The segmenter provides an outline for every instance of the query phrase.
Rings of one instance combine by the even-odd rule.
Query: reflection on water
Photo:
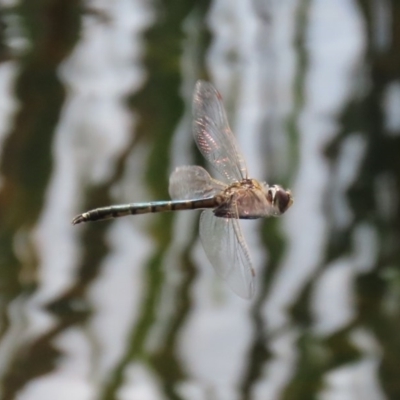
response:
[[[2,150],[0,158],[0,279],[1,309],[0,366],[2,399],[311,399],[400,399],[399,369],[400,231],[399,207],[400,155],[400,68],[399,3],[395,0],[376,2],[342,0],[335,2],[233,2],[226,0],[153,5],[145,0],[92,1],[86,4],[53,0],[35,9],[30,2],[1,0],[0,141]],[[232,126],[254,177],[293,188],[295,204],[283,219],[242,223],[257,269],[257,296],[253,302],[243,301],[217,279],[198,242],[198,213],[148,215],[77,227],[70,225],[72,216],[87,209],[112,203],[167,199],[167,176],[176,165],[200,163],[191,135],[190,104],[194,83],[198,77],[211,79],[223,94]]]

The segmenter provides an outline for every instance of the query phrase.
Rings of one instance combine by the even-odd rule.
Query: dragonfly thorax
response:
[[[247,178],[240,181],[234,183],[229,186],[224,190],[224,194],[228,196],[233,194],[239,191],[239,192],[245,190],[264,190],[264,186],[258,181],[254,179],[248,178]]]
[[[254,219],[269,216],[279,216],[289,208],[292,203],[292,197],[290,193],[277,185],[269,186],[254,179],[246,179],[234,183],[229,186],[221,193],[215,197],[217,206],[214,211],[215,216],[227,218],[250,219]]]

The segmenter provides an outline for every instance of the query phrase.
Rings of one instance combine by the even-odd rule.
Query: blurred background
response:
[[[0,398],[26,400],[148,400],[171,399],[210,400],[355,400],[400,399],[400,2],[396,0],[216,0],[212,1],[144,0],[0,0]],[[250,302],[239,298],[217,277],[204,254],[198,238],[198,211],[128,217],[106,222],[71,226],[71,218],[86,210],[115,203],[168,199],[168,176],[177,165],[204,164],[191,135],[191,100],[195,81],[200,78],[211,81],[223,95],[229,118],[252,177],[292,189],[296,204],[281,218],[242,222],[257,273],[256,297]]]

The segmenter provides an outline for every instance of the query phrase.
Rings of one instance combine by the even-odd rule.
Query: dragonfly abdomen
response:
[[[216,207],[219,203],[219,197],[212,197],[210,198],[195,200],[173,201],[163,201],[139,203],[133,203],[122,205],[116,205],[99,208],[81,214],[74,218],[72,222],[74,225],[83,222],[103,220],[130,215],[134,215],[150,213],[173,211],[212,208]]]

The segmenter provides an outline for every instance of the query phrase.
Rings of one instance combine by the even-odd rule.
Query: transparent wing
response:
[[[231,183],[247,178],[247,168],[244,160],[238,149],[236,140],[230,129],[220,93],[209,83],[204,81],[198,81],[196,85],[193,101],[193,132],[195,141],[199,149],[203,155],[221,175],[225,178],[226,182]]]
[[[247,299],[252,298],[254,294],[254,279],[255,273],[253,269],[246,243],[242,235],[238,219],[232,218],[225,218],[215,217],[212,210],[206,210],[202,212],[200,220],[200,237],[206,254],[210,262],[219,276],[226,280],[233,291],[240,296]]]
[[[199,166],[183,166],[175,169],[175,170],[171,175],[169,181],[169,194],[173,200],[185,200],[206,198],[211,197],[223,191],[226,185],[212,178],[205,169]]]

